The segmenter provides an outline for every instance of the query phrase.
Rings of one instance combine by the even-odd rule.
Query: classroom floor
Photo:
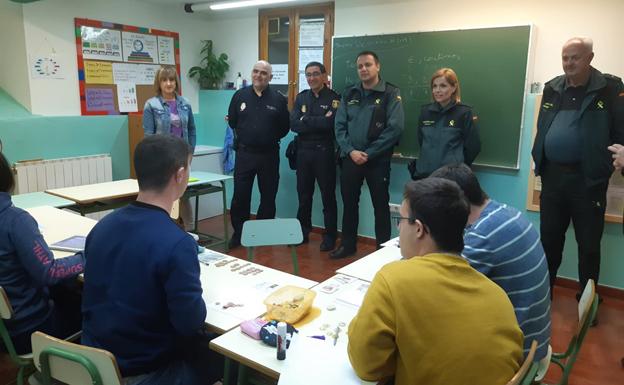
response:
[[[606,296],[599,309],[599,324],[588,332],[580,354],[572,372],[568,385],[621,385],[624,379],[624,370],[621,361],[624,356],[624,301]],[[313,233],[310,237],[310,242],[297,248],[301,276],[317,281],[322,281],[334,275],[335,270],[357,259],[374,251],[374,245],[359,242],[356,256],[339,260],[330,260],[326,252],[321,254],[318,250],[321,240],[321,234]],[[577,303],[575,299],[575,290],[556,286],[554,300],[552,306],[552,322],[553,326],[552,343],[554,351],[561,352],[566,348],[577,322]],[[287,272],[292,272],[292,265],[289,248],[285,247],[264,247],[255,249],[255,262]],[[15,379],[15,371],[7,356],[0,354],[0,385],[13,384]],[[200,229],[204,232],[218,235],[222,230],[222,216],[200,222]],[[559,370],[552,366],[545,378],[546,383],[556,382],[559,378]],[[241,258],[246,258],[246,251],[242,246],[228,252],[232,255]]]

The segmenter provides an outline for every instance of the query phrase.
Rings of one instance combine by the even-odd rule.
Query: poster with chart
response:
[[[117,91],[119,110],[121,112],[137,112],[138,110],[137,93],[135,84],[131,83],[117,83]]]
[[[109,115],[135,113],[140,113],[147,100],[156,94],[153,86],[156,73],[162,65],[171,65],[175,67],[179,77],[180,71],[179,33],[174,32],[88,19],[75,18],[74,22],[81,110],[82,115]],[[61,74],[63,68],[62,64],[43,56],[35,61],[32,67],[32,76],[52,78]],[[182,95],[180,84],[177,92]]]
[[[131,32],[122,32],[123,62],[149,63],[157,63],[157,37],[155,36]]]
[[[158,55],[159,63],[161,64],[174,65],[175,63],[174,43],[174,39],[170,37],[158,36]]]
[[[105,60],[114,61],[122,61],[121,32],[116,30],[90,27],[86,26],[80,27],[82,55],[84,59]]]

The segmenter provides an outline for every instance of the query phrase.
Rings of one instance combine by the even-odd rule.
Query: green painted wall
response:
[[[94,116],[90,117],[74,116],[53,117],[32,115],[2,90],[0,90],[0,137],[3,143],[3,152],[11,162],[27,159],[39,158],[48,159],[107,153],[111,154],[113,180],[129,178],[128,129],[127,116]]]
[[[514,171],[489,168],[478,169],[477,174],[484,190],[494,199],[524,210],[535,226],[539,228],[539,214],[525,211],[530,167],[530,151],[532,146],[530,125],[532,124],[535,99],[535,95],[527,95],[523,121],[530,126],[522,128],[520,155],[520,170]],[[219,146],[223,146],[224,132],[224,119],[233,91],[200,91],[200,101],[202,141],[197,143]],[[606,224],[602,244],[602,255],[601,284],[624,289],[624,259],[621,254],[624,249],[624,241],[621,224]],[[277,199],[277,216],[282,217],[296,217],[297,201],[295,172],[289,169],[283,154],[287,143],[293,138],[291,132],[281,143],[280,183]],[[558,275],[577,280],[577,257],[575,237],[571,228],[567,234],[564,260]],[[372,206],[366,185],[363,185],[360,203],[360,213],[359,234],[374,237],[374,219]],[[400,203],[404,184],[409,178],[405,163],[392,162],[390,190],[391,202]],[[317,188],[315,192],[313,212],[313,223],[318,226],[323,225],[321,199]],[[259,202],[259,195],[256,185],[252,199],[252,211],[256,212]],[[342,208],[339,186],[337,190],[339,213],[339,227],[341,226]],[[232,189],[231,183],[228,187],[228,195],[231,200]]]

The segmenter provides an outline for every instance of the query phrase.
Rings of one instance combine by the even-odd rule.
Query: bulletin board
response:
[[[605,214],[605,221],[615,223],[621,223],[623,219],[622,214],[624,207],[624,178],[619,171],[615,171],[611,177],[609,182],[609,186],[607,192],[607,204]],[[529,173],[527,201],[527,209],[531,211],[539,211],[539,207],[541,187],[541,182],[540,177],[534,175],[535,164],[531,159],[531,170]],[[532,137],[533,144],[537,129],[537,120],[541,105],[542,95],[536,96]]]
[[[179,33],[131,26],[88,19],[75,18],[75,29],[81,111],[82,115],[114,115],[141,112],[147,99],[156,95],[153,86],[155,73],[161,65],[175,65],[179,77],[180,70]],[[177,90],[180,92],[180,83]]]

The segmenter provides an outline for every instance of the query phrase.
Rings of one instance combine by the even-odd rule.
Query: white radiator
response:
[[[16,194],[41,191],[49,189],[89,184],[112,181],[112,166],[110,154],[100,154],[96,155],[44,160],[21,161],[15,164],[16,178]]]

